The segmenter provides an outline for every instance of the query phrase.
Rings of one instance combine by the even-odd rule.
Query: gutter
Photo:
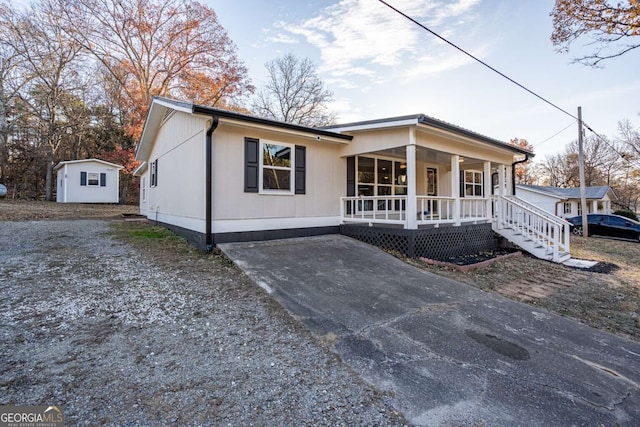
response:
[[[512,184],[512,195],[515,196],[516,194],[516,172],[515,168],[517,164],[526,163],[529,159],[529,154],[525,153],[524,152],[525,158],[522,160],[516,161],[511,164],[511,168],[512,168],[511,172]]]
[[[211,115],[212,123],[206,132],[205,155],[206,167],[205,180],[205,220],[206,224],[205,231],[205,244],[206,251],[211,252],[214,246],[212,231],[212,209],[213,205],[212,190],[212,146],[213,140],[212,135],[219,123],[219,118],[215,115]]]

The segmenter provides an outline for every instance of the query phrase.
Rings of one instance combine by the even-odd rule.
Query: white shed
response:
[[[97,159],[83,159],[85,160],[64,161],[55,166],[54,170],[57,171],[57,193],[56,202],[61,203],[119,203],[119,172],[123,166]]]

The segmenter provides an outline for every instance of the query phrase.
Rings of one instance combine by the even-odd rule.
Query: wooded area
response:
[[[239,109],[242,99],[253,92],[244,64],[237,56],[235,46],[219,23],[213,10],[199,3],[186,0],[42,0],[25,9],[16,8],[10,1],[0,0],[0,147],[0,181],[7,186],[9,198],[43,198],[52,201],[55,185],[52,179],[52,167],[60,161],[95,157],[125,166],[121,173],[121,202],[137,203],[138,186],[131,174],[135,167],[134,146],[140,136],[152,95],[169,96],[229,109]]]

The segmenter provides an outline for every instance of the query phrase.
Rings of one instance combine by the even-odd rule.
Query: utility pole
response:
[[[578,159],[579,167],[580,193],[581,197],[582,227],[583,237],[588,237],[588,228],[586,194],[585,180],[584,163],[583,136],[583,129],[581,108],[579,105],[578,110],[578,128],[579,134],[578,138],[579,148],[579,155]]]

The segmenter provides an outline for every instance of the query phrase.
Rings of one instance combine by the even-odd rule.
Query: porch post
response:
[[[461,214],[461,205],[460,182],[460,174],[459,159],[459,155],[455,154],[451,154],[451,180],[452,194],[454,197],[454,210],[453,214],[454,224],[458,226],[461,224],[460,218]]]
[[[491,198],[492,190],[491,165],[491,161],[484,161],[484,184],[483,182],[484,189],[484,196],[486,199],[486,210],[485,217],[490,220],[492,216],[492,196]]]
[[[506,168],[504,164],[500,164],[498,170],[498,194],[501,196],[505,196],[505,181],[506,175],[505,177]]]
[[[416,145],[407,145],[406,150],[407,178],[407,193],[406,212],[407,218],[406,227],[409,229],[418,229],[417,220],[417,198],[416,189],[417,185],[416,180]]]

